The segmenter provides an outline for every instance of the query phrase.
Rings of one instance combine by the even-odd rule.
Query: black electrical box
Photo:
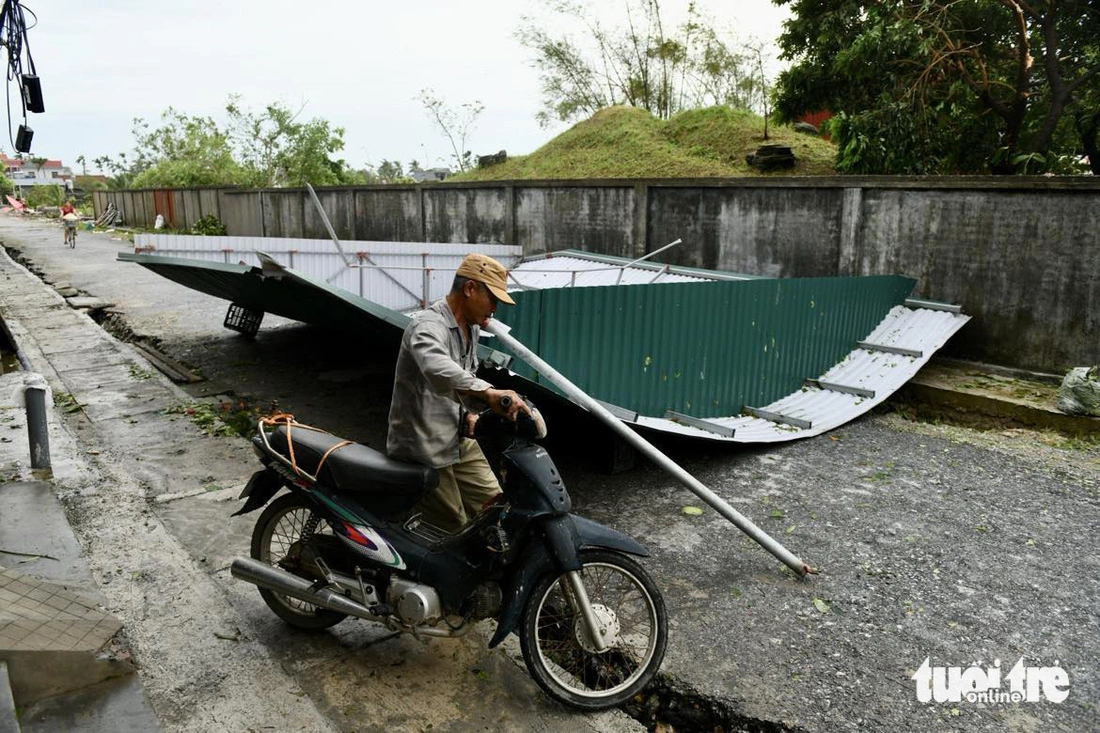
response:
[[[15,148],[17,152],[24,153],[29,153],[31,148],[31,144],[33,136],[33,130],[24,125],[20,125],[17,134],[15,142]]]
[[[44,112],[44,102],[42,94],[40,79],[36,75],[24,74],[22,77],[22,85],[25,103],[27,111],[34,113],[40,113]]]

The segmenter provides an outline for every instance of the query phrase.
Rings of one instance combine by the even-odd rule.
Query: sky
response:
[[[28,115],[27,124],[34,132],[31,156],[60,159],[80,174],[77,157],[84,155],[88,173],[97,172],[93,158],[133,151],[132,119],[139,117],[156,124],[166,107],[225,123],[224,109],[230,93],[241,94],[243,107],[258,113],[275,100],[302,111],[302,119],[321,118],[345,129],[343,157],[353,168],[380,164],[382,160],[417,161],[424,167],[450,165],[450,146],[416,97],[429,88],[452,109],[477,100],[484,106],[466,145],[476,156],[504,149],[513,156],[530,153],[567,128],[564,123],[541,128],[536,119],[542,96],[532,53],[515,38],[524,16],[538,18],[552,29],[559,28],[540,0],[414,0],[378,2],[374,0],[224,0],[220,2],[133,0],[24,0],[23,6],[38,16],[26,37],[42,85],[45,113]],[[773,42],[788,11],[765,0],[702,0],[697,3],[733,38]],[[623,0],[588,0],[606,23],[622,17]],[[682,19],[688,0],[661,0],[666,28]],[[22,122],[15,85],[10,86],[12,130]],[[6,138],[0,146],[10,156],[15,148]]]

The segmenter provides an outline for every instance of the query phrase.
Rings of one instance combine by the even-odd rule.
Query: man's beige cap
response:
[[[485,284],[497,299],[501,302],[514,305],[514,301],[507,292],[507,269],[494,259],[484,254],[473,253],[466,256],[456,271],[456,275],[468,278]]]

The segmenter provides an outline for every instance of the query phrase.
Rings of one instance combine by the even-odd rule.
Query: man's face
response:
[[[468,295],[466,302],[468,319],[470,323],[479,325],[482,329],[487,327],[490,319],[494,314],[499,301],[491,292],[485,284],[477,281],[469,281],[466,286],[471,291]]]

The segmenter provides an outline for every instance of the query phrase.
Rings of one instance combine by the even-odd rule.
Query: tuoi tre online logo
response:
[[[910,678],[916,682],[917,701],[924,703],[930,702],[1011,703],[1048,701],[1058,703],[1064,701],[1068,695],[1069,678],[1065,670],[1058,665],[1058,659],[1053,667],[1030,667],[1025,665],[1022,656],[1003,678],[1008,684],[1008,690],[1003,689],[1002,680],[1001,660],[996,659],[991,667],[982,668],[979,663],[963,668],[957,666],[945,667],[930,667],[930,658],[926,658],[915,674]]]

